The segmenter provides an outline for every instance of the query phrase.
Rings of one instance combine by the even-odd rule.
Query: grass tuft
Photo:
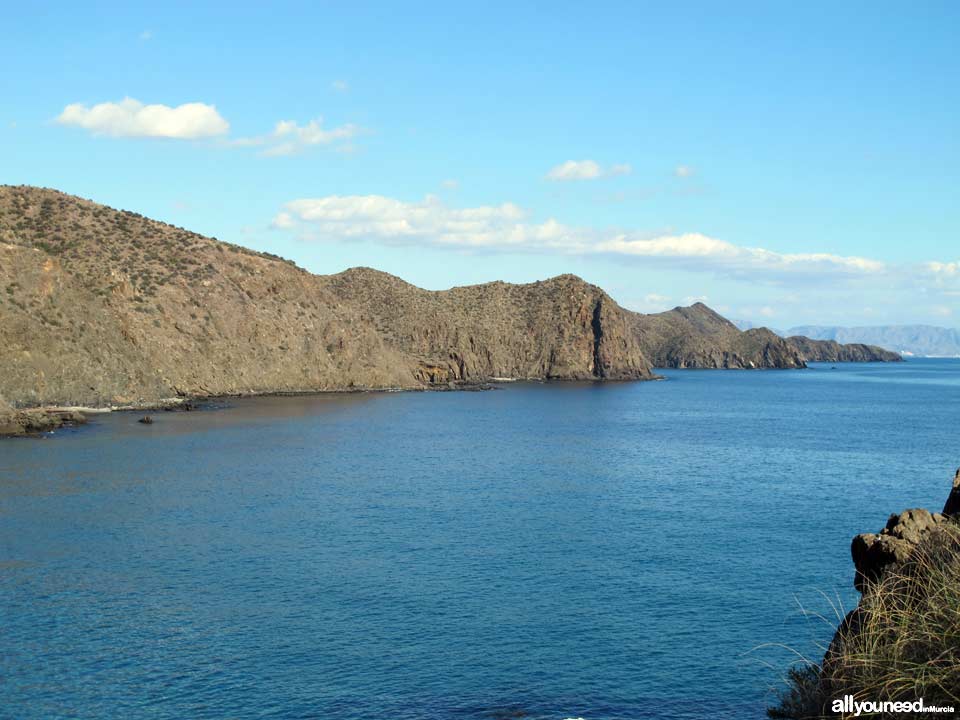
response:
[[[859,607],[850,614],[840,628],[820,667],[809,663],[789,670],[787,689],[781,693],[778,704],[768,710],[768,717],[780,720],[812,720],[839,716],[831,712],[831,702],[848,694],[861,701],[913,701],[922,698],[926,705],[952,706],[960,711],[960,525],[951,520],[924,538],[904,565],[886,572],[878,580],[866,584]],[[892,718],[900,715],[876,714],[872,718]]]

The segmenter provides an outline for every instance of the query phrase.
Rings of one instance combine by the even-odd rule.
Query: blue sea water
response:
[[[507,719],[760,718],[794,653],[817,659],[843,609],[855,603],[848,543],[854,533],[882,528],[888,513],[917,505],[940,509],[959,459],[960,360],[912,360],[901,365],[818,365],[804,372],[665,371],[668,381],[647,383],[512,385],[490,392],[366,394],[236,400],[220,411],[157,414],[154,426],[139,425],[132,414],[101,415],[91,425],[42,439],[0,441],[0,718],[130,718]]]

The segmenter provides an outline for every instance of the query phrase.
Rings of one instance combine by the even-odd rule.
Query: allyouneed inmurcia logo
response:
[[[857,717],[863,714],[874,714],[882,712],[909,713],[955,713],[954,708],[950,706],[927,706],[922,698],[912,701],[856,701],[852,695],[846,695],[842,698],[833,700],[831,710],[835,713],[840,713]]]

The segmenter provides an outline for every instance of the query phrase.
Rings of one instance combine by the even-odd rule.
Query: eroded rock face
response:
[[[854,585],[862,593],[866,583],[876,581],[887,571],[905,563],[921,539],[948,519],[941,513],[930,513],[927,509],[917,508],[890,515],[885,528],[879,534],[867,533],[858,535],[852,540],[851,553],[856,570]]]

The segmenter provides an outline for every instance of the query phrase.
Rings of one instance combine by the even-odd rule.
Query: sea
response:
[[[913,507],[941,508],[960,460],[960,360],[911,359],[901,364],[817,364],[800,371],[662,371],[663,381],[631,383],[511,383],[483,392],[354,393],[221,400],[194,412],[156,413],[150,426],[131,413],[97,414],[90,424],[37,438],[0,440],[0,717],[15,719],[314,718],[318,720],[598,720],[763,718],[792,662],[818,661],[839,620],[857,601],[849,549],[854,534],[882,529],[889,514]]]

